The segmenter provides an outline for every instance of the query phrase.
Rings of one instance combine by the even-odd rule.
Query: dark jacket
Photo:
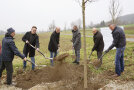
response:
[[[0,56],[1,54],[1,49],[2,51],[1,42],[0,44]]]
[[[124,31],[121,29],[123,28],[117,27],[116,26],[112,33],[113,38],[113,42],[111,46],[110,46],[108,50],[110,50],[114,47],[118,48],[122,48],[122,47],[126,46],[126,39]]]
[[[26,57],[20,53],[17,48],[14,41],[13,42],[13,37],[9,36],[11,35],[6,34],[2,41],[2,61],[13,61],[14,57],[14,55],[16,55],[23,59]]]
[[[92,51],[96,50],[97,51],[103,51],[104,47],[104,43],[102,34],[100,33],[102,32],[97,31],[95,35],[94,33],[93,39],[94,43],[94,47],[93,47]]]
[[[79,30],[74,31],[73,29],[72,31],[73,35],[72,40],[74,49],[76,50],[80,50],[81,48],[81,34]]]
[[[28,32],[23,36],[22,41],[26,42],[27,39],[31,45],[32,43],[32,45],[37,47],[38,49],[39,47],[39,38],[37,34],[33,34],[30,32],[32,31]],[[30,55],[28,56],[33,57],[35,56],[35,49],[33,48],[29,45],[25,43],[23,51],[24,54],[28,54],[26,53],[29,52],[30,52]],[[26,56],[27,56],[28,55],[26,55]]]
[[[50,39],[48,47],[48,50],[51,52],[56,52],[58,50],[58,46],[60,38],[60,33],[56,33],[56,31],[54,31],[51,36]]]

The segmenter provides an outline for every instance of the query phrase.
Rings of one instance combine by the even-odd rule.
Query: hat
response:
[[[7,33],[10,34],[11,34],[16,31],[12,28],[8,28],[10,29],[7,29]]]

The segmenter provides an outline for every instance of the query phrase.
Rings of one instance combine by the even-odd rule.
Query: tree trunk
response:
[[[84,50],[84,87],[86,90],[87,86],[87,61],[86,48],[86,42],[85,29],[85,0],[82,0],[82,8],[83,22],[83,37],[84,41],[83,39],[84,46],[83,48]]]

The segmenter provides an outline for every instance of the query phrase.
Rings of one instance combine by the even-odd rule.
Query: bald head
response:
[[[97,28],[93,28],[92,31],[93,34],[96,34],[98,32]]]
[[[75,31],[79,30],[78,29],[78,28],[75,24],[73,27],[74,32]]]
[[[56,33],[60,33],[60,27],[56,27],[56,31],[55,29]]]
[[[109,27],[112,31],[115,29],[116,25],[114,24],[110,24]]]

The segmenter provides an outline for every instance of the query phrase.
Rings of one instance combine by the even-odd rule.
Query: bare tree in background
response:
[[[119,0],[112,0],[110,1],[109,12],[111,16],[112,22],[113,24],[117,24],[118,22],[118,17],[121,15],[122,9],[121,9]]]
[[[76,0],[82,8],[82,12],[83,26],[83,34],[84,42],[83,40],[84,45],[83,50],[84,48],[84,87],[86,90],[88,86],[87,85],[87,60],[86,47],[86,40],[85,31],[86,33],[85,28],[85,11],[86,5],[89,1],[90,3],[95,1],[97,0]]]
[[[53,20],[51,24],[50,24],[48,28],[50,32],[53,32],[55,30],[56,26],[55,25],[55,21]]]

